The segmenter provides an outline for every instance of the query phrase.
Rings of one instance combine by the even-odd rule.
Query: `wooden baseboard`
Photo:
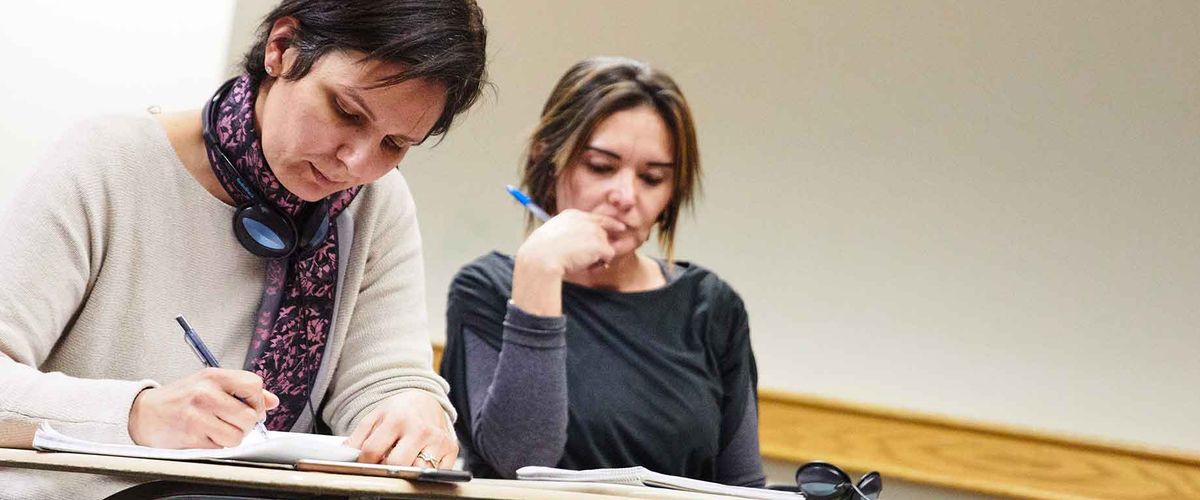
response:
[[[760,388],[759,395],[760,450],[765,458],[796,463],[817,459],[828,461],[853,471],[879,470],[886,478],[986,494],[1022,498],[1055,499],[1117,499],[1200,498],[1200,455],[1108,443],[999,425],[992,425]],[[441,346],[435,346],[435,358],[440,360]]]
[[[1146,499],[1159,498],[1200,498],[1200,456],[1106,443],[997,425],[993,425],[760,389],[760,444],[764,457],[796,463],[820,458],[857,471],[878,470],[886,477],[980,493],[1023,498],[1069,499],[1094,498]]]

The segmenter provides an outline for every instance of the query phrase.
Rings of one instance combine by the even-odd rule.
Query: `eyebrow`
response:
[[[588,145],[584,150],[590,150],[620,160],[621,156],[617,153],[594,146]],[[675,166],[673,162],[647,162],[646,165],[651,167],[672,168]]]
[[[339,85],[343,93],[357,104],[372,122],[376,122],[376,117],[358,92],[354,88],[344,85]],[[394,134],[392,135],[414,146],[424,142],[423,140],[419,141],[413,138],[403,134]]]

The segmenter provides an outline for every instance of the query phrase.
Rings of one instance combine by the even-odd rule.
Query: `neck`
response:
[[[266,77],[259,85],[258,90],[255,96],[254,109],[254,126],[261,134],[263,130],[261,118],[264,112],[266,98],[274,82],[274,77]]]
[[[657,263],[652,259],[633,252],[625,255],[616,257],[605,267],[598,267],[588,270],[580,271],[564,276],[564,281],[590,288],[608,289],[623,292],[633,292],[649,290],[665,285],[666,281]]]
[[[234,205],[233,199],[221,185],[213,171],[206,152],[202,134],[201,115],[199,110],[157,115],[157,120],[163,128],[178,158],[190,175],[207,191],[216,198],[229,205]]]

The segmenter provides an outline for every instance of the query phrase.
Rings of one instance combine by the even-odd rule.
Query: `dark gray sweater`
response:
[[[761,486],[765,480],[758,448],[755,387],[757,378],[744,305],[736,293],[712,273],[689,263],[678,263],[663,288],[630,294],[599,290],[564,283],[562,317],[533,316],[508,303],[513,265],[512,258],[493,252],[462,268],[450,288],[447,316],[447,347],[441,370],[451,386],[451,399],[460,412],[456,426],[469,470],[482,477],[514,477],[516,469],[530,464],[579,469],[641,465],[658,472],[736,485]]]

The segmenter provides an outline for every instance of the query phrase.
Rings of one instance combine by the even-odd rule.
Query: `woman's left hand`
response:
[[[357,425],[347,441],[347,445],[361,450],[358,462],[395,465],[442,468],[452,468],[459,450],[457,439],[453,434],[446,413],[434,397],[419,390],[409,390],[388,398],[369,415]]]

